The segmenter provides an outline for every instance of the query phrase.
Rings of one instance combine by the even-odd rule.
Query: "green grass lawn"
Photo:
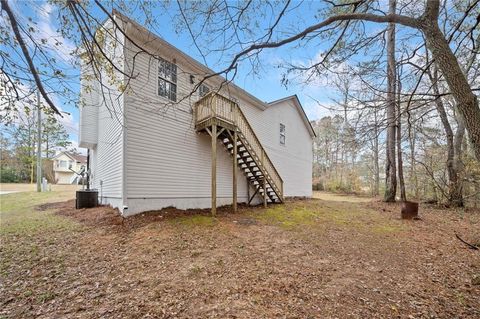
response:
[[[65,201],[74,198],[75,194],[75,189],[67,185],[63,190],[62,188],[49,192],[32,192],[32,191],[0,195],[0,235],[15,234],[19,234],[30,235],[36,232],[43,231],[60,231],[64,229],[73,227],[76,224],[72,221],[59,216],[54,215],[51,210],[40,211],[34,208],[42,204]]]

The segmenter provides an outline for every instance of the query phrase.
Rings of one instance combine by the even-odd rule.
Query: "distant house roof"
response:
[[[290,96],[273,101],[268,103],[269,106],[272,106],[281,103],[281,102],[291,100],[297,109],[300,114],[307,129],[312,137],[316,137],[315,131],[314,130],[309,119],[308,118],[299,100],[297,95],[295,94]]]
[[[72,157],[78,162],[82,163],[86,163],[87,161],[87,156],[79,154],[68,153],[68,155]]]
[[[61,152],[54,157],[56,158],[62,155],[63,154],[69,157],[77,162],[82,163],[86,163],[87,161],[87,156],[79,154],[75,154],[70,152],[63,151],[65,152]]]

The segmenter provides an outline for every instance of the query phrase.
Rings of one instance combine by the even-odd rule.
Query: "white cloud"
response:
[[[64,127],[68,134],[78,134],[78,131],[79,123],[76,121],[71,113],[66,114],[62,112],[63,118],[57,115],[55,115],[56,118],[62,125]],[[61,108],[60,107],[60,111],[63,112]]]
[[[332,108],[335,106],[330,102],[322,102],[311,99],[310,100],[310,101],[305,102],[303,106],[309,120],[317,120],[323,117],[328,116],[333,116],[334,112],[333,113]]]
[[[78,134],[78,130],[79,124],[71,113],[67,112],[65,112],[61,106],[62,105],[55,94],[50,94],[50,97],[54,105],[58,108],[62,115],[62,117],[58,115],[54,115],[58,122],[63,125],[65,129],[70,135],[74,135]],[[47,105],[42,96],[42,105]]]
[[[38,29],[39,31],[35,38],[42,39],[46,39],[49,46],[52,52],[56,53],[63,61],[67,62],[71,62],[75,57],[70,54],[75,51],[76,47],[73,42],[69,40],[64,38],[56,29],[55,25],[53,21],[54,17],[54,7],[49,3],[44,3],[38,12],[39,14]],[[62,45],[56,45],[58,41]]]
[[[45,45],[47,55],[54,57],[61,62],[70,63],[76,58],[70,54],[76,50],[76,48],[73,42],[62,37],[61,33],[56,31],[55,22],[56,16],[55,11],[55,7],[48,3],[44,3],[36,7],[37,32],[32,35],[37,42],[44,38],[47,41]],[[19,124],[26,121],[27,115],[25,111],[27,107],[33,110],[30,121],[36,121],[36,109],[37,102],[36,87],[25,80],[16,84],[16,89],[21,97],[28,96],[28,98],[20,101],[15,101],[0,93],[0,116],[13,117],[13,124]],[[65,129],[70,136],[74,138],[78,133],[78,122],[72,114],[61,113],[63,117],[56,115],[54,116]],[[12,5],[24,25],[28,23],[25,16],[22,13],[22,6],[17,2],[13,2]],[[57,108],[63,112],[62,103],[55,94],[51,93],[49,96]],[[0,74],[0,85],[8,85],[4,74]],[[5,111],[12,103],[15,103],[15,111]],[[0,15],[0,25],[8,24],[4,17]],[[30,38],[24,37],[30,47],[32,44]],[[47,105],[42,97],[41,101],[43,105]],[[55,45],[60,42],[62,45]],[[41,116],[45,118],[45,113]]]

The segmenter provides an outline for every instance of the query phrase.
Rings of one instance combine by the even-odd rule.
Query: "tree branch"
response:
[[[292,36],[276,42],[265,42],[251,45],[251,46],[235,55],[230,65],[223,73],[233,68],[241,57],[250,53],[253,51],[259,50],[265,48],[276,48],[303,38],[310,33],[327,26],[338,21],[346,21],[357,20],[381,23],[389,23],[391,22],[418,29],[420,28],[420,23],[418,19],[396,14],[390,14],[383,16],[367,13],[348,13],[346,14],[341,14],[330,17],[317,24],[311,26]]]
[[[25,42],[20,32],[17,20],[13,12],[9,6],[6,0],[0,0],[1,4],[1,9],[6,12],[9,18],[15,37],[18,42],[20,46],[29,68],[33,76],[38,89],[46,102],[54,112],[58,115],[63,118],[63,116],[56,106],[53,103],[46,92],[44,88],[38,73],[34,65],[31,57],[29,53]]]

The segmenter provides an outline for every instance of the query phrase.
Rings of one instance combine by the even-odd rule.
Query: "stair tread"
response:
[[[223,132],[218,137],[221,141],[228,152],[233,156],[235,146],[237,148],[237,165],[243,172],[249,184],[256,188],[259,194],[267,196],[267,203],[276,203],[282,201],[279,187],[275,185],[274,179],[270,176],[271,172],[268,171],[268,168],[262,165],[260,156],[254,149],[251,144],[247,139],[245,134],[237,127],[232,129],[237,132],[238,141],[234,146],[233,138],[232,139],[233,132],[231,127],[223,127]],[[263,148],[259,149],[264,152]],[[266,183],[264,188],[264,182]]]

